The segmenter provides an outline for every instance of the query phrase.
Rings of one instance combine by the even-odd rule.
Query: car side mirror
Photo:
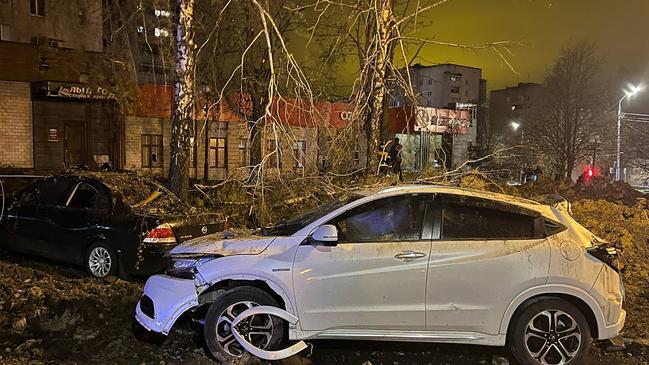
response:
[[[329,224],[325,224],[315,229],[311,236],[312,241],[329,246],[335,246],[338,241],[338,231],[336,226]]]

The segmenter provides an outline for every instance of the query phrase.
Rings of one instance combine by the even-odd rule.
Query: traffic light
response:
[[[599,175],[598,169],[597,168],[590,165],[587,165],[585,168],[584,175],[586,179],[591,179]]]

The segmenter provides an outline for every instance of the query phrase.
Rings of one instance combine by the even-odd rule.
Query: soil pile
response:
[[[149,177],[133,172],[93,172],[82,171],[74,173],[76,174],[97,179],[107,186],[114,192],[120,195],[125,203],[134,209],[148,214],[161,215],[189,215],[196,214],[202,211],[201,207],[192,206],[181,201],[174,193],[167,189],[164,185]]]
[[[575,219],[588,229],[597,235],[615,244],[621,251],[622,273],[626,289],[626,301],[624,306],[628,313],[627,322],[623,333],[625,337],[649,339],[649,314],[646,310],[649,300],[649,219],[646,204],[642,202],[636,206],[631,207],[603,200],[579,200],[572,203],[572,208]]]
[[[91,278],[82,271],[16,257],[8,256],[0,259],[0,340],[0,364],[125,364],[156,363],[173,360],[199,364],[210,362],[201,349],[192,340],[192,333],[176,334],[162,347],[138,339],[132,328],[134,308],[142,292],[142,284],[126,282],[115,278],[104,280]]]

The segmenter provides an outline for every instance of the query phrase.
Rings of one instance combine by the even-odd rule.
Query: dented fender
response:
[[[586,291],[572,286],[560,284],[549,284],[535,287],[528,289],[521,293],[511,301],[505,312],[501,321],[499,334],[507,334],[509,326],[515,312],[523,303],[532,298],[544,295],[561,294],[575,297],[586,303],[593,313],[596,320],[599,334],[606,331],[606,326],[602,310],[595,299]]]
[[[270,306],[256,306],[248,309],[238,315],[232,322],[232,334],[242,347],[253,355],[265,360],[280,360],[294,355],[302,351],[308,347],[304,341],[301,341],[285,349],[274,351],[270,351],[264,350],[255,346],[246,340],[238,331],[237,325],[243,320],[254,315],[266,314],[280,318],[287,321],[290,325],[296,325],[298,321],[297,317],[279,308]]]

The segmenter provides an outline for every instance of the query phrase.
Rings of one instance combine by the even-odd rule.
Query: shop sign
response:
[[[47,82],[46,95],[50,97],[56,97],[78,99],[101,100],[116,100],[115,94],[109,90],[101,86],[80,84],[55,82]]]
[[[352,112],[350,111],[341,111],[339,115],[341,120],[346,121],[351,121],[352,117]]]

